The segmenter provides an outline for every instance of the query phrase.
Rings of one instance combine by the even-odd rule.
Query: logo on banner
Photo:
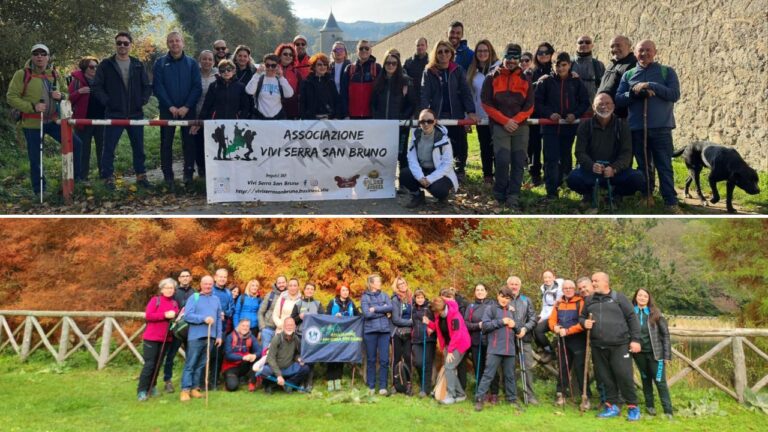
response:
[[[255,161],[258,159],[253,155],[253,146],[254,140],[257,134],[254,130],[248,129],[244,127],[242,128],[236,123],[232,132],[228,132],[224,124],[217,126],[211,136],[218,146],[217,155],[213,160],[224,160],[229,161],[233,160],[244,161]]]
[[[229,193],[231,189],[230,186],[230,177],[213,177],[214,194]]]
[[[323,338],[323,334],[321,330],[317,327],[313,326],[304,331],[304,337],[307,343],[314,345],[320,342]]]
[[[368,177],[363,180],[363,184],[366,189],[371,192],[385,189],[384,188],[384,180],[380,176],[379,172],[377,170],[373,170],[368,173]]]
[[[360,176],[359,174],[351,177],[345,178],[346,177],[335,176],[334,179],[337,184],[338,188],[353,188],[357,185],[357,180]]]

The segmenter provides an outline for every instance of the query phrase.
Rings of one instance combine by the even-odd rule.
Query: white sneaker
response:
[[[454,404],[456,403],[456,399],[453,398],[449,396],[439,402],[444,405],[449,405]]]
[[[336,391],[342,390],[342,388],[341,379],[336,379],[338,380],[334,380],[334,386]]]
[[[467,400],[466,394],[465,396],[461,396],[457,398],[455,398],[455,402],[458,403],[462,402],[466,400]]]
[[[387,390],[385,389],[380,389],[379,391],[379,395],[382,396],[388,396],[389,394]]]

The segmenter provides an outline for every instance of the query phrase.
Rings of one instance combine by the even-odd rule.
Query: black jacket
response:
[[[187,287],[186,289],[180,286],[175,290],[173,298],[177,303],[180,309],[181,308],[185,307],[187,301],[192,295],[196,293],[196,290],[191,286]]]
[[[535,111],[542,118],[549,118],[552,114],[557,113],[564,119],[568,114],[572,114],[578,119],[586,112],[590,109],[590,104],[588,92],[583,82],[578,78],[569,77],[563,80],[557,74],[553,74],[536,86],[535,95]],[[543,134],[551,133],[552,134],[559,133],[561,126],[551,125],[546,125],[541,127]],[[571,126],[575,133],[576,125]]]
[[[382,76],[384,83],[380,88],[374,87],[371,100],[371,111],[373,119],[394,119],[403,120],[411,118],[419,102],[419,99],[411,79],[403,75],[403,82],[404,86],[396,85],[396,79],[384,76]],[[403,96],[403,87],[407,88],[407,94]]]
[[[198,118],[202,120],[217,119],[224,119],[229,120],[250,118],[250,97],[245,91],[245,86],[241,83],[233,80],[227,81],[220,77],[217,77],[215,82],[210,85]]]
[[[591,331],[591,343],[599,347],[627,345],[631,342],[640,342],[640,325],[632,304],[624,295],[613,290],[607,295],[596,293],[586,299],[579,321],[585,329],[585,322],[591,312],[595,321]]]
[[[92,93],[105,108],[105,118],[121,119],[143,117],[143,106],[147,104],[152,93],[152,87],[147,73],[141,61],[130,56],[129,77],[127,89],[124,84],[121,72],[117,63],[116,54],[101,62],[98,66],[92,88]]]
[[[486,309],[494,306],[496,302],[487,298],[483,300],[478,300],[468,305],[465,311],[464,316],[465,323],[471,339],[471,344],[474,346],[478,345],[482,342],[483,347],[487,345],[487,336],[481,332],[480,323],[483,319]]]
[[[503,324],[503,318],[510,318],[514,320],[514,314],[511,302],[506,308],[502,309],[500,305],[494,301],[490,306],[486,308],[483,318],[483,333],[487,334],[487,353],[504,356],[515,356],[516,352],[516,334],[518,331],[518,324],[515,320],[515,328],[510,328]]]
[[[319,116],[325,115],[330,119],[338,118],[339,110],[337,106],[339,99],[333,77],[328,74],[318,77],[314,73],[310,73],[306,80],[302,81],[301,85],[299,103],[300,101],[300,115],[302,119],[315,119]]]
[[[598,93],[607,93],[615,100],[617,91],[622,77],[625,72],[635,67],[637,63],[637,60],[633,52],[631,53],[624,58],[618,61],[612,60],[610,66],[606,69],[597,92]],[[619,117],[626,118],[628,112],[626,107],[618,107],[614,108],[616,113]]]
[[[662,316],[657,323],[651,323],[650,319],[646,320],[643,325],[646,325],[649,331],[651,346],[654,358],[658,361],[663,360],[671,360],[671,346],[670,335],[666,319]]]
[[[415,54],[406,60],[403,67],[406,73],[412,80],[416,91],[416,95],[420,95],[421,85],[421,81],[425,67],[428,63],[429,58],[427,53],[422,58]]]
[[[426,330],[427,326],[423,322],[423,317],[426,316],[432,321],[434,316],[430,309],[430,304],[428,300],[426,300],[423,306],[418,306],[414,301],[412,304],[412,313],[413,331],[411,340],[413,344],[421,344],[425,341],[424,336],[426,332],[426,340],[429,343],[436,343],[436,332],[434,332],[430,335]]]
[[[524,328],[526,329],[526,333],[522,340],[527,343],[532,342],[533,331],[538,321],[538,316],[530,299],[521,293],[517,297],[511,300],[510,303],[512,305],[514,314],[514,319],[516,323],[516,328],[520,329]]]

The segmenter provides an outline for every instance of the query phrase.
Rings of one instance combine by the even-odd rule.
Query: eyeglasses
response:
[[[122,46],[126,47],[130,46],[131,42],[127,41],[116,41],[116,46]]]
[[[398,66],[398,62],[390,61],[384,62],[385,66]]]
[[[295,55],[291,52],[284,52],[280,55],[287,57],[292,57]]]
[[[588,45],[592,44],[592,42],[588,40],[580,40],[576,43],[578,43],[578,45]]]
[[[184,278],[191,277],[191,275],[187,274],[183,275],[180,275],[179,278]]]
[[[368,46],[362,46],[357,49],[360,51],[370,51],[370,47]]]
[[[435,120],[433,119],[422,119],[424,120],[419,120],[419,124],[422,125],[430,125],[435,123]]]
[[[227,47],[215,47],[215,50],[218,51],[226,51],[227,49]]]
[[[302,47],[306,46],[306,43],[294,43],[294,45],[298,47]]]
[[[266,63],[265,66],[266,68],[271,69],[275,69],[279,66],[275,63]]]
[[[552,54],[548,51],[537,51],[536,55],[541,56],[551,55]]]
[[[328,65],[326,63],[320,62],[316,62],[315,65],[317,67],[327,67]]]
[[[451,54],[451,51],[446,49],[444,50],[438,50],[437,53],[438,55]]]
[[[474,51],[479,54],[480,53],[489,53],[489,50],[487,49],[481,49]]]
[[[337,48],[333,49],[333,51],[338,53],[341,52],[346,52],[346,49],[344,48],[338,47],[340,48]]]
[[[38,51],[31,54],[34,56],[41,57],[45,57],[49,55],[46,52],[42,51]]]
[[[521,61],[523,63],[527,63],[531,61],[531,59],[527,58],[522,58]]]
[[[231,67],[227,66],[228,67],[221,67],[218,69],[220,73],[222,73],[233,72],[235,69]]]

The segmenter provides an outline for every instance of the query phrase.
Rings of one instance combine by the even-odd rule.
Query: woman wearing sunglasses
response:
[[[247,85],[245,90],[248,94],[253,96],[254,101],[253,116],[254,119],[264,120],[283,119],[286,117],[282,103],[282,99],[293,97],[294,93],[293,88],[283,76],[279,68],[279,56],[272,54],[268,54],[263,57],[263,62],[258,68],[256,73]]]
[[[236,68],[235,63],[230,60],[221,60],[218,65],[218,70],[219,74],[214,82],[209,87],[201,110],[198,119],[203,120],[209,120],[213,119],[222,120],[245,119],[249,117],[250,113],[250,97],[245,91],[245,86],[241,83],[235,80]],[[200,126],[193,126],[189,132],[194,135],[199,131]]]
[[[530,164],[529,171],[533,185],[536,186],[543,184],[542,177],[542,139],[540,126],[536,125],[532,125],[529,129],[528,156]],[[533,59],[533,63],[529,65],[531,71],[529,75],[530,80],[534,87],[534,90],[543,77],[548,77],[552,71],[552,56],[554,53],[554,47],[548,42],[542,42],[538,46]],[[537,118],[541,117],[535,107],[533,117]]]
[[[72,80],[69,85],[70,100],[74,111],[73,118],[78,119],[100,119],[104,118],[105,107],[96,97],[90,98],[91,88],[95,79],[96,71],[99,61],[96,57],[88,56],[81,59],[78,65],[78,69],[72,73]],[[87,126],[77,125],[74,130],[82,142],[81,167],[80,178],[84,180],[88,179],[90,171],[91,149],[91,140],[95,141],[96,154],[95,156],[100,175],[101,173],[101,157],[103,152],[104,136],[104,126]]]
[[[282,75],[290,85],[293,90],[293,96],[282,99],[282,106],[287,119],[292,120],[299,119],[300,115],[299,106],[299,95],[300,85],[303,79],[296,66],[295,61],[297,54],[295,47],[291,44],[280,44],[273,53],[279,57],[278,61],[279,65],[278,69]]]
[[[419,129],[414,130],[407,154],[408,167],[400,172],[400,185],[408,190],[411,195],[411,200],[405,207],[411,209],[421,206],[426,202],[423,189],[427,190],[442,204],[446,203],[450,191],[458,189],[458,180],[453,168],[453,153],[447,129],[443,126],[437,125],[437,117],[431,109],[423,109],[419,115]]]
[[[310,69],[310,73],[306,80],[302,81],[301,85],[300,104],[301,119],[334,119],[338,117],[338,106],[337,108],[338,94],[332,78],[328,72],[330,60],[324,53],[319,53],[312,56],[309,61]]]

